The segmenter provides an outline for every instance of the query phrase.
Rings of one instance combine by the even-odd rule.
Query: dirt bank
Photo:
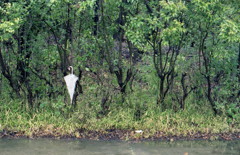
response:
[[[79,129],[72,134],[64,135],[60,133],[56,132],[49,132],[39,131],[30,135],[26,135],[24,132],[10,131],[5,130],[1,131],[0,132],[0,138],[19,138],[23,137],[28,138],[52,138],[63,139],[67,138],[97,140],[166,140],[170,141],[181,140],[240,140],[240,133],[198,133],[183,135],[168,135],[160,131],[152,134],[149,133],[144,131],[140,133],[135,132],[137,131],[129,130],[119,130],[115,129],[100,131],[88,131],[81,129]]]

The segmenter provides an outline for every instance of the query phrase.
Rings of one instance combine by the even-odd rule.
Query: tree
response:
[[[134,44],[145,51],[152,50],[152,55],[153,61],[156,72],[159,79],[159,93],[158,97],[157,104],[161,105],[163,109],[167,107],[164,105],[164,101],[168,93],[171,86],[176,75],[175,68],[176,62],[181,49],[183,46],[186,35],[186,31],[184,27],[184,13],[186,8],[183,2],[179,1],[174,2],[172,1],[167,2],[165,1],[150,1],[152,2],[143,1],[146,8],[144,12],[135,17],[131,19],[131,24],[129,25],[131,28],[128,32],[128,36],[133,43]]]

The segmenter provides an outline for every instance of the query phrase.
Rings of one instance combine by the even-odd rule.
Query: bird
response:
[[[76,83],[78,79],[78,78],[77,76],[73,74],[73,67],[71,66],[69,66],[68,69],[70,72],[70,74],[64,77],[64,79],[66,83],[67,89],[70,96],[71,104],[72,104],[73,97],[76,85]]]

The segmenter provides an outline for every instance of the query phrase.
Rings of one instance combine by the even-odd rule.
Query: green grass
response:
[[[106,116],[99,116],[99,108],[96,106],[90,106],[86,104],[79,104],[80,106],[73,113],[69,107],[55,106],[60,102],[52,103],[46,101],[42,103],[46,104],[33,112],[31,112],[23,105],[21,100],[1,100],[0,105],[0,132],[4,129],[10,131],[23,132],[25,135],[30,137],[34,135],[51,135],[55,136],[74,135],[78,129],[84,129],[87,131],[103,131],[107,129],[118,129],[139,130],[143,130],[145,134],[150,136],[159,131],[163,132],[167,135],[184,135],[198,133],[198,132],[207,133],[240,132],[240,126],[238,124],[233,127],[229,125],[226,117],[222,116],[214,116],[209,112],[207,110],[189,109],[182,111],[175,112],[171,110],[167,110],[161,113],[153,104],[145,103],[148,105],[145,111],[143,111],[140,118],[136,119],[135,113],[136,105],[135,106],[129,101],[125,104],[112,104],[110,111]]]

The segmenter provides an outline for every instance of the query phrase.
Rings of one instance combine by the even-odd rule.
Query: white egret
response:
[[[71,73],[68,75],[64,77],[64,79],[66,83],[69,95],[70,95],[71,103],[72,104],[74,92],[75,91],[76,83],[78,79],[78,78],[77,76],[73,74],[73,68],[74,67],[70,66],[69,65],[68,70],[70,70]]]

